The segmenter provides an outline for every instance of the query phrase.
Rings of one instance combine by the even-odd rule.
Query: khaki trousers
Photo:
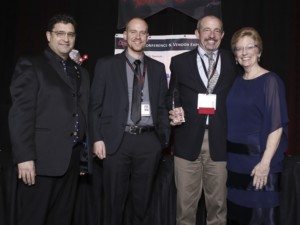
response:
[[[227,195],[226,183],[227,177],[226,162],[220,161],[221,162],[212,161],[210,157],[209,148],[208,131],[206,129],[200,153],[198,158],[194,161],[189,161],[178,157],[174,157],[174,162],[175,182],[177,190],[177,206],[176,225],[196,225],[196,215],[198,206],[198,202],[201,196],[202,188],[204,192],[207,215],[207,225],[226,225],[227,208],[226,201],[226,193]]]

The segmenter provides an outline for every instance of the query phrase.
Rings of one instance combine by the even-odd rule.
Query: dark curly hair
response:
[[[71,23],[74,27],[74,28],[76,32],[76,28],[77,24],[74,18],[71,16],[67,14],[58,14],[53,16],[49,19],[48,24],[46,30],[47,31],[52,31],[55,25],[55,24],[60,23],[65,23],[63,24]]]

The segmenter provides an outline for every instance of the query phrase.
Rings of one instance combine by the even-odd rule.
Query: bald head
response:
[[[143,51],[146,45],[148,38],[148,26],[144,19],[138,18],[133,18],[127,23],[126,28],[126,29],[123,34],[124,39],[127,41],[127,50],[128,54],[135,58],[139,58],[143,55]]]
[[[134,18],[133,18],[127,22],[126,26],[126,30],[127,32],[130,28],[131,27],[136,25],[137,24],[141,24],[146,28],[146,32],[148,32],[148,25],[145,20],[141,18],[136,17]]]

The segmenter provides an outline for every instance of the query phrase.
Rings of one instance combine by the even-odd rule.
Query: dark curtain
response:
[[[281,195],[280,215],[281,223],[279,224],[286,225],[300,225],[300,156],[297,157],[286,157],[284,165],[284,169],[282,174],[281,185],[282,190]]]
[[[300,7],[300,1],[294,0],[292,5],[291,10],[287,13],[291,16],[287,17],[290,19],[282,26],[286,26],[290,27],[289,32],[280,35],[280,36],[284,35],[288,37],[287,42],[288,43],[286,47],[288,50],[286,57],[287,59],[287,63],[285,69],[286,76],[287,94],[288,109],[290,122],[289,125],[289,154],[295,154],[300,155],[299,141],[300,139],[300,119],[299,115],[300,111],[300,92],[299,88],[300,82],[300,65],[299,67],[300,59],[299,51],[300,49],[300,43],[299,39],[300,35],[300,28],[299,30],[300,22],[300,15],[299,11]],[[300,214],[300,210],[298,213]],[[284,43],[281,44],[285,45]]]
[[[79,29],[76,48],[83,54],[89,54],[89,60],[84,64],[92,75],[95,63],[98,57],[113,54],[114,44],[114,34],[124,30],[117,30],[118,0],[95,0],[91,1],[67,0],[39,1],[30,0],[24,1],[12,0],[6,2],[7,7],[1,6],[1,28],[0,43],[1,47],[0,58],[1,73],[0,92],[1,97],[0,106],[1,110],[7,110],[10,105],[10,100],[8,88],[14,65],[18,57],[23,54],[37,53],[46,46],[45,27],[48,18],[55,13],[62,12],[71,13],[77,20]],[[286,1],[259,0],[245,1],[235,0],[227,1],[223,0],[222,5],[222,13],[225,31],[222,47],[229,49],[231,36],[237,29],[243,26],[254,26],[262,36],[264,44],[264,50],[262,56],[262,66],[279,74],[284,80],[286,84],[290,122],[289,127],[289,154],[300,154],[300,150],[297,145],[297,140],[300,140],[300,123],[297,117],[299,113],[299,78],[298,74],[299,70],[298,64],[300,61],[298,53],[300,48],[298,38],[300,18],[299,7],[300,2],[296,0]],[[151,34],[176,34],[193,33],[196,25],[196,20],[173,9],[167,9],[146,19],[149,24]],[[7,118],[1,117],[1,125]],[[1,137],[2,144],[7,140]]]

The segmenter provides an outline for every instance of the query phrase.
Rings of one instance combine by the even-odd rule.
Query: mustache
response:
[[[207,41],[211,41],[211,40],[216,42],[218,41],[214,38],[208,38],[204,40]]]

